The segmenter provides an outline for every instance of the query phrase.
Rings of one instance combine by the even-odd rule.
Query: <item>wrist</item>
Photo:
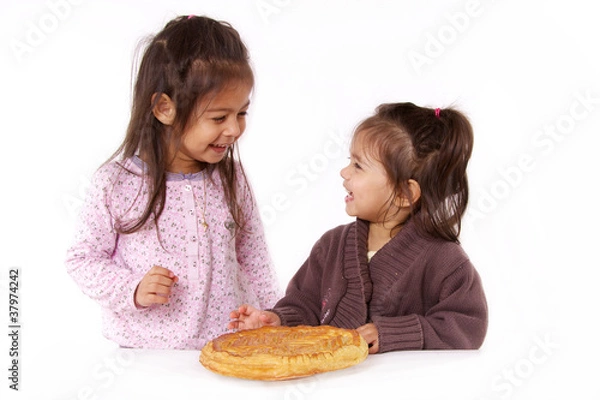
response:
[[[139,284],[134,291],[133,298],[134,305],[137,310],[138,308],[138,310],[147,308],[148,306],[139,303],[137,296]]]

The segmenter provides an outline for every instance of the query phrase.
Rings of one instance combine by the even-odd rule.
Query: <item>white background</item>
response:
[[[412,356],[413,365],[392,364],[384,370],[390,379],[398,381],[397,397],[416,399],[599,398],[596,295],[599,262],[595,252],[598,236],[597,185],[600,114],[600,27],[588,1],[361,1],[273,0],[135,1],[1,0],[0,5],[1,109],[0,290],[2,332],[8,331],[8,269],[19,268],[21,328],[19,393],[9,390],[10,344],[6,333],[0,343],[0,392],[3,398],[114,398],[120,390],[136,393],[138,381],[157,379],[158,369],[137,380],[118,369],[102,369],[109,360],[130,367],[131,361],[100,335],[99,307],[81,293],[65,272],[64,255],[72,236],[74,218],[92,172],[120,145],[128,119],[133,58],[139,38],[160,30],[169,19],[181,14],[205,15],[228,21],[240,32],[250,51],[257,80],[247,130],[241,142],[241,158],[248,171],[263,215],[268,239],[282,287],[302,263],[316,239],[328,229],[350,220],[344,212],[340,170],[346,163],[346,142],[354,126],[381,102],[408,101],[431,107],[457,106],[471,118],[475,133],[475,149],[469,169],[472,196],[461,242],[484,280],[490,311],[489,335],[477,353],[442,355],[457,376],[477,372],[470,384],[458,387],[442,377],[432,355]],[[173,398],[184,398],[201,387],[165,370],[160,376]],[[282,386],[250,386],[248,397],[280,398]],[[306,399],[326,395],[326,385],[317,383],[302,392]],[[196,352],[172,353],[172,360],[196,359]],[[391,358],[369,358],[369,369]],[[353,398],[340,390],[330,395]]]

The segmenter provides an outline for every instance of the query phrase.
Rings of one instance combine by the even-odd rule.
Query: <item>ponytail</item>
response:
[[[439,117],[434,117],[434,111],[429,119],[433,119],[432,130],[429,135],[421,135],[418,146],[430,150],[422,153],[420,168],[414,178],[421,186],[420,212],[416,217],[425,231],[436,236],[444,239],[458,242],[461,229],[461,221],[467,207],[469,191],[466,169],[472,152],[473,142],[473,134],[471,125],[464,115],[452,108],[439,110]]]
[[[419,183],[422,195],[415,203],[411,203],[411,217],[422,234],[457,242],[460,234],[462,217],[467,207],[469,191],[466,170],[472,151],[473,143],[473,131],[468,119],[460,112],[452,108],[436,109],[420,107],[410,103],[396,103],[379,105],[375,115],[364,121],[357,129],[357,133],[366,132],[367,137],[382,163],[398,195],[411,199],[411,195],[408,191],[408,180],[413,179]]]

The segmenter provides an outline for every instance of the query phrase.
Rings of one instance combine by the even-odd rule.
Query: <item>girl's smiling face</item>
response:
[[[393,201],[394,191],[382,163],[372,157],[372,152],[366,150],[364,142],[359,138],[353,141],[352,145],[349,165],[342,169],[340,174],[344,180],[343,185],[348,193],[345,199],[347,214],[375,223],[392,222],[398,210]]]
[[[184,173],[198,172],[200,163],[217,163],[223,159],[231,145],[235,143],[242,135],[246,127],[246,116],[250,102],[249,98],[252,89],[251,85],[245,83],[231,84],[209,98],[199,103],[197,112],[193,114],[183,134],[181,144],[175,153],[172,162],[169,167],[169,171],[173,172]]]

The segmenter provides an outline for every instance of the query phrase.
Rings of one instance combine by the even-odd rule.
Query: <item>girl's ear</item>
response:
[[[399,208],[409,207],[411,203],[414,204],[420,199],[421,195],[421,191],[419,183],[413,179],[409,179],[407,183],[408,183],[408,189],[411,194],[411,198],[403,197],[398,196],[396,202]]]
[[[157,102],[156,99],[156,92],[152,97],[151,101],[156,104],[155,105],[152,110],[155,117],[163,124],[168,126],[172,125],[175,119],[176,112],[176,108],[174,102],[170,98],[170,97],[163,93],[161,95]]]

